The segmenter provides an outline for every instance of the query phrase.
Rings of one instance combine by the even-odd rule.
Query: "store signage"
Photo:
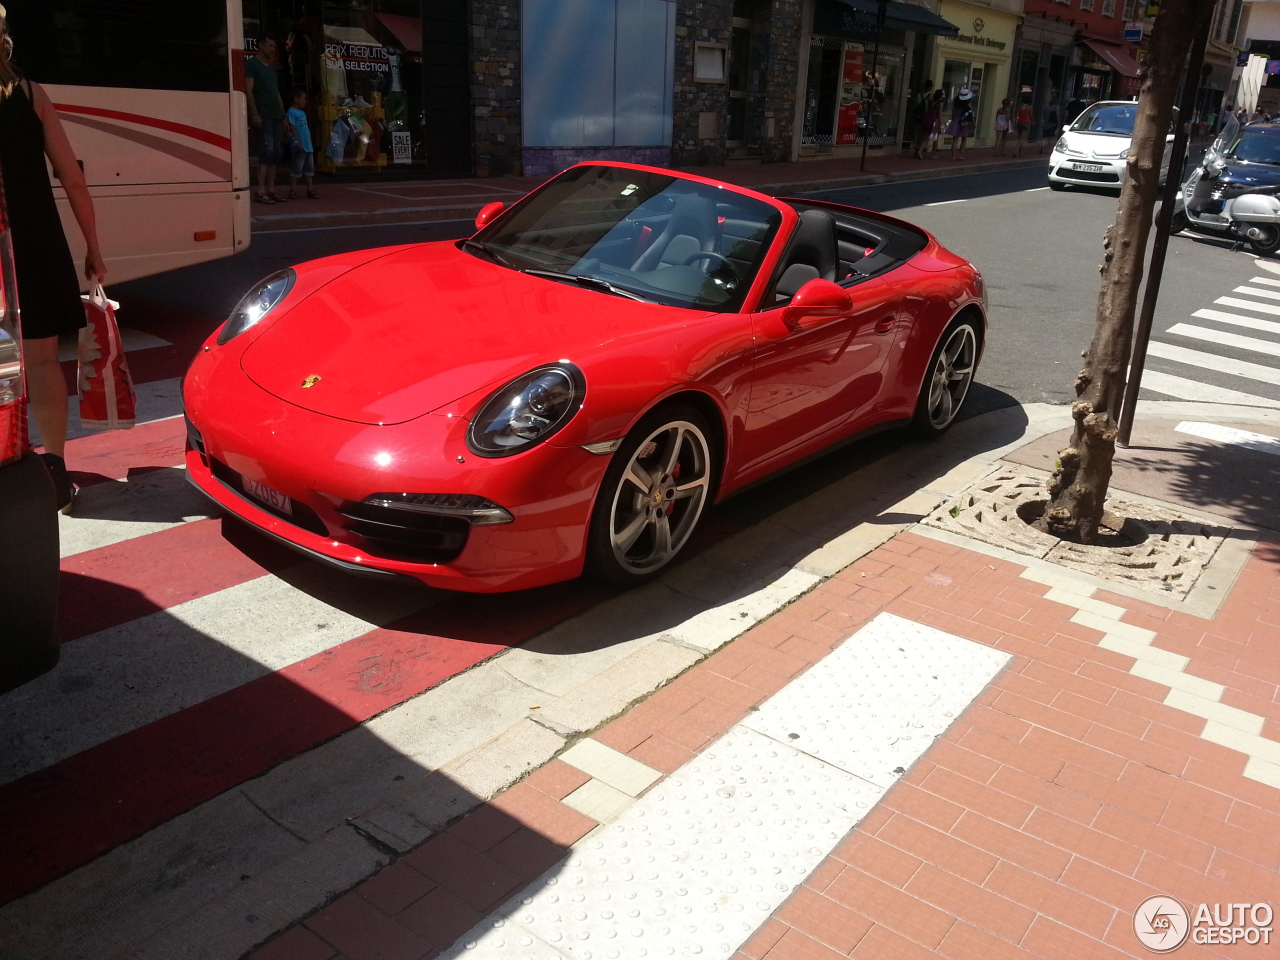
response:
[[[858,122],[861,104],[864,56],[864,46],[856,43],[846,43],[843,68],[836,140],[837,144],[851,144],[856,142],[858,134]]]
[[[1159,0],[1149,0],[1146,6],[1145,16],[1149,18],[1154,18],[1159,14],[1160,6]]]
[[[343,67],[346,71],[359,71],[385,73],[389,71],[386,48],[378,46],[326,42],[324,54],[327,58],[342,61]]]
[[[961,34],[953,38],[957,42],[973,44],[980,46],[992,47],[998,50],[1003,50],[1008,44],[1004,41],[1000,41],[981,36]]]
[[[392,141],[393,164],[411,164],[411,134],[407,131],[395,131],[391,133]]]
[[[1123,39],[1126,42],[1140,42],[1143,38],[1143,25],[1140,21],[1139,22],[1126,23],[1124,28]]]
[[[1237,51],[1235,65],[1238,67],[1244,67],[1248,66],[1250,55],[1249,51]]]

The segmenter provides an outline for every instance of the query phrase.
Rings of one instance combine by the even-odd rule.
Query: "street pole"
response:
[[[872,80],[871,95],[864,128],[860,165],[860,171],[865,171],[869,135],[871,128],[871,119],[874,113],[875,103],[875,94],[879,83],[878,72],[878,57],[882,30],[887,18],[887,7],[889,0],[877,0],[878,5],[875,30],[875,39],[871,72]]]
[[[1129,448],[1133,421],[1162,279],[1176,197],[1182,185],[1181,178],[1189,137],[1190,116],[1194,110],[1199,90],[1204,53],[1209,35],[1209,26],[1207,22],[1204,30],[1192,45],[1180,99],[1178,120],[1171,152],[1169,169],[1156,222],[1156,231],[1148,274],[1130,361],[1129,373],[1123,398],[1116,440],[1120,447]]]

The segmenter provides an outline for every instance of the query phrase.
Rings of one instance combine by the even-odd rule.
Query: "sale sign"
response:
[[[864,54],[863,45],[855,43],[846,43],[842,76],[836,142],[840,144],[851,144],[856,142],[858,134],[858,122],[861,106]]]

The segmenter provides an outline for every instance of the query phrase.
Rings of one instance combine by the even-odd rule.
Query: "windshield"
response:
[[[1226,156],[1241,161],[1271,164],[1280,164],[1280,128],[1263,128],[1247,126],[1241,129],[1241,134],[1225,152]]]
[[[1111,104],[1092,107],[1083,112],[1072,124],[1071,130],[1128,136],[1132,136],[1137,110],[1137,103]]]
[[[517,270],[554,272],[563,280],[664,304],[725,312],[739,309],[782,218],[777,208],[726,189],[639,170],[601,166],[582,166],[567,170],[471,240],[462,242],[464,250]]]

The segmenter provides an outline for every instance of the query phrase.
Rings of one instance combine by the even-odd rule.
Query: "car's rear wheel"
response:
[[[951,426],[959,412],[975,375],[979,352],[979,332],[975,321],[967,316],[953,321],[939,341],[924,377],[912,423],[912,429],[916,434],[927,438],[941,435]]]
[[[675,559],[695,529],[711,495],[715,458],[708,438],[711,434],[704,417],[692,407],[682,405],[659,408],[641,420],[614,454],[599,491],[588,538],[587,574],[627,587],[653,579]]]

